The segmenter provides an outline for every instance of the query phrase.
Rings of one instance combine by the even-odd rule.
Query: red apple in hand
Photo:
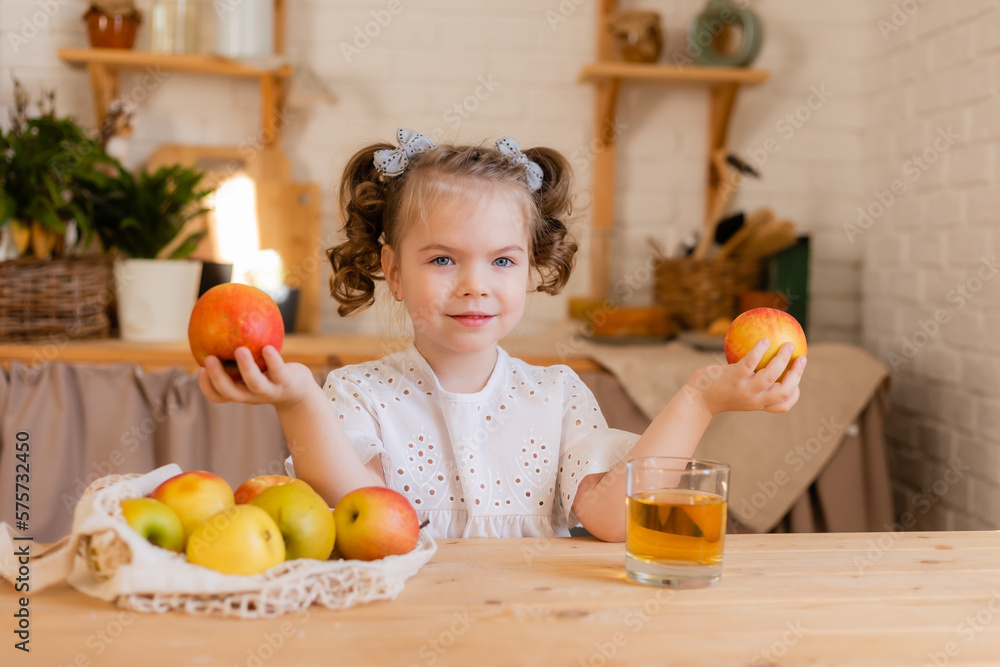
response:
[[[284,337],[284,325],[278,306],[271,296],[261,290],[251,286],[235,283],[226,283],[211,288],[200,297],[193,308],[189,322],[188,337],[192,353],[199,365],[204,366],[206,356],[213,355],[219,358],[228,374],[237,382],[241,379],[234,355],[236,348],[243,346],[249,348],[257,365],[263,372],[267,368],[262,356],[262,349],[267,345],[271,345],[280,352]]]
[[[265,475],[252,478],[240,485],[236,490],[234,494],[236,504],[245,504],[250,502],[263,491],[273,486],[281,485],[290,483],[305,487],[312,490],[312,487],[302,480],[283,475]]]
[[[419,531],[419,522],[415,511],[408,500],[398,492],[384,487],[373,486],[356,489],[343,497],[334,509],[337,551],[346,559],[375,560],[388,556],[408,553],[417,545]]]
[[[790,342],[794,344],[795,348],[788,366],[799,356],[805,356],[807,351],[806,339],[803,330],[795,318],[785,312],[770,308],[756,308],[742,313],[732,322],[725,337],[724,348],[726,359],[731,364],[740,360],[762,339],[767,338],[770,342],[768,349],[754,371],[764,368],[777,353],[783,343]],[[785,376],[783,371],[779,380]]]

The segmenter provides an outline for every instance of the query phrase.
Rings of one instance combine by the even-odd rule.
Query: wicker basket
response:
[[[110,326],[107,310],[113,295],[111,259],[102,255],[91,257],[79,257],[47,260],[25,259],[0,262],[0,340],[29,340],[63,333],[70,338],[108,337]]]
[[[700,260],[689,258],[658,259],[655,271],[655,301],[666,307],[681,329],[705,330],[713,320],[722,317],[732,318],[736,315],[738,295],[744,292],[755,289],[760,281],[762,265],[759,261],[721,260],[714,259]]]

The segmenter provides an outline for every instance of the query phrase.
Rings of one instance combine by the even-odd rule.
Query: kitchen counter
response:
[[[151,343],[126,342],[116,338],[75,340],[53,337],[48,340],[40,340],[27,343],[0,343],[0,365],[6,366],[12,361],[34,364],[46,361],[60,361],[68,363],[102,363],[135,362],[147,370],[176,367],[194,370],[197,366],[187,342]],[[405,347],[409,341],[401,338],[354,335],[316,335],[294,334],[286,337],[282,351],[283,358],[288,362],[298,362],[314,368],[335,367],[377,359]],[[535,365],[567,364],[576,371],[599,370],[600,366],[582,354],[556,352],[556,343],[571,339],[542,337],[529,339],[512,337],[501,341],[501,346],[511,354]]]

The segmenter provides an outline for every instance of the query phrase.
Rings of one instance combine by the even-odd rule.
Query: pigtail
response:
[[[558,294],[568,282],[573,267],[578,246],[569,234],[565,221],[572,212],[571,190],[572,186],[572,173],[569,163],[561,153],[545,146],[526,150],[524,154],[541,167],[544,175],[542,186],[535,194],[541,216],[541,224],[536,226],[533,241],[534,264],[542,279],[535,290],[551,294]]]
[[[327,250],[327,254],[333,270],[330,280],[331,295],[339,302],[338,313],[345,316],[374,304],[375,280],[383,280],[381,265],[381,242],[386,212],[386,188],[374,166],[374,151],[394,148],[389,144],[381,143],[366,147],[352,157],[345,168],[340,190],[340,204],[346,241]]]

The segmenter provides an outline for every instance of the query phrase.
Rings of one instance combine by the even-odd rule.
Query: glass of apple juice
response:
[[[626,575],[629,580],[644,584],[675,588],[699,588],[717,583],[721,575],[727,512],[727,503],[730,467],[724,463],[686,458],[650,457],[627,461],[627,486]]]

